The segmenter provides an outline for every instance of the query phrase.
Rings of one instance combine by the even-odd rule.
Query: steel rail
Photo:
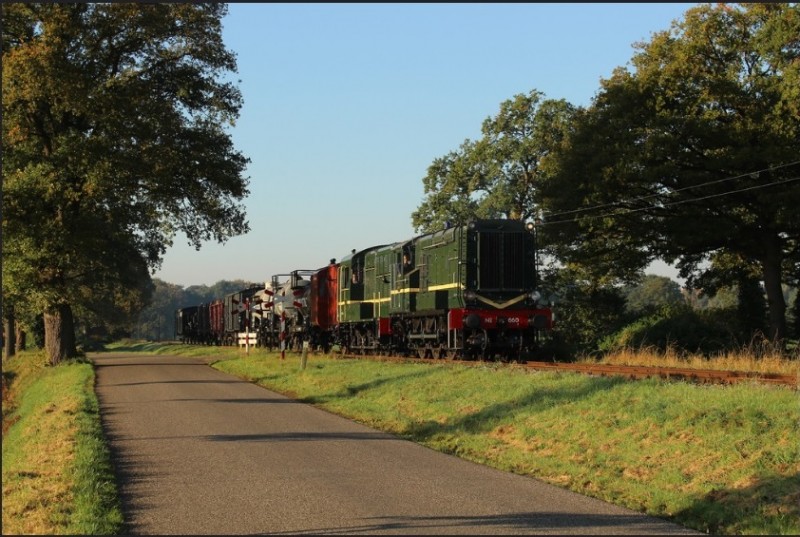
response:
[[[598,364],[551,363],[545,362],[529,362],[521,365],[528,368],[538,370],[566,370],[601,376],[610,375],[626,376],[630,378],[639,378],[658,377],[666,379],[687,380],[702,382],[729,384],[745,382],[757,382],[769,384],[787,385],[798,388],[798,375],[789,375],[770,373],[669,367],[657,366],[642,366]]]

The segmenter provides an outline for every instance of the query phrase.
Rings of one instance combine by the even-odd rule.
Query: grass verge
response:
[[[71,361],[55,367],[49,366],[43,352],[23,352],[3,361],[2,524],[4,534],[79,534],[92,535],[115,534],[121,530],[122,516],[117,495],[116,483],[100,421],[98,402],[94,392],[94,370],[89,362]]]

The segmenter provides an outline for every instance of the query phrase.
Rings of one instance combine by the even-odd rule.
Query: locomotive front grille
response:
[[[492,233],[482,232],[479,237],[479,284],[481,289],[525,289],[526,234],[522,233]]]

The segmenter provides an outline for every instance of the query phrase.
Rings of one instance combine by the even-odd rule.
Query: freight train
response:
[[[537,253],[534,223],[505,219],[480,219],[402,241],[357,250],[316,270],[296,270],[272,277],[263,287],[249,288],[205,304],[184,307],[176,311],[176,338],[188,343],[231,345],[243,342],[271,349],[300,351],[304,344],[326,353],[335,348],[349,354],[391,355],[430,358],[524,361],[536,356],[553,324],[553,312],[538,290]]]

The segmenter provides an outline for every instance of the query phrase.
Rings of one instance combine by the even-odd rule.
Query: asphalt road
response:
[[[528,478],[491,469],[405,441],[298,402],[211,368],[198,358],[101,353],[91,355],[97,370],[96,390],[119,481],[127,534],[268,534],[592,534],[694,534],[683,527],[633,512]]]

